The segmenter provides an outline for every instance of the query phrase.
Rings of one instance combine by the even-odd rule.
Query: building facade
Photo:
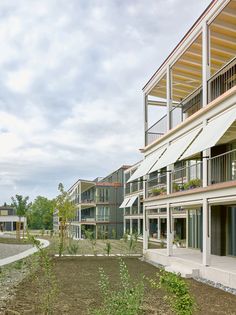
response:
[[[80,239],[85,237],[85,230],[93,231],[95,238],[121,238],[123,235],[123,212],[119,207],[122,203],[124,194],[123,185],[124,171],[130,166],[122,166],[122,167],[103,178],[97,178],[92,181],[79,179],[69,190],[69,193],[71,197],[71,201],[76,205],[77,209],[75,218],[70,225],[70,232],[75,239]]]
[[[1,206],[0,209],[0,232],[5,232],[16,231],[18,227],[17,225],[21,224],[20,230],[26,229],[27,222],[27,218],[25,217],[18,218],[20,217],[16,215],[16,212],[14,208],[10,206]]]
[[[236,0],[220,0],[212,2],[144,87],[144,133],[145,145],[143,149],[144,159],[126,183],[136,183],[143,182],[143,248],[146,259],[166,266],[167,270],[180,272],[189,276],[196,275],[236,288],[236,266],[235,262],[236,252],[236,85]],[[160,238],[164,230],[167,248],[159,249],[150,249],[148,241],[151,233]],[[175,242],[176,236],[184,241],[176,249]],[[155,229],[159,225],[159,232]],[[152,115],[149,114],[152,107]],[[150,221],[152,215],[154,220]]]

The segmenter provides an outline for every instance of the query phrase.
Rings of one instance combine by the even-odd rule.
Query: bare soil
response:
[[[105,271],[109,276],[114,286],[119,282],[119,273],[118,258],[114,257],[64,257],[53,259],[54,265],[53,267],[59,287],[59,291],[53,309],[53,314],[88,315],[90,310],[101,305],[102,298],[98,286],[99,277],[98,268],[103,267]],[[206,315],[217,314],[224,314],[231,315],[236,314],[236,296],[192,280],[187,280],[191,290],[196,300],[198,308],[194,314]],[[31,276],[28,276],[17,286],[15,295],[7,304],[0,314],[8,315],[13,314],[35,314],[33,315],[44,314],[39,308],[39,303],[38,288]],[[145,292],[145,298],[144,303],[145,315],[172,314],[164,298],[165,294],[162,290],[156,290],[147,286]],[[123,258],[127,265],[133,280],[137,280],[144,275],[150,278],[154,278],[158,269],[136,258]]]

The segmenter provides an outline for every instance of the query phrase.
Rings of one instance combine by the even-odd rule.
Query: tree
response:
[[[31,204],[29,203],[28,202],[29,198],[28,196],[24,197],[21,195],[15,195],[15,199],[14,197],[11,197],[12,203],[12,205],[16,211],[16,215],[19,216],[19,226],[17,226],[18,238],[20,238],[21,230],[21,218],[22,216],[26,216],[29,208]],[[24,236],[24,228],[23,230],[23,238]]]
[[[71,220],[75,217],[76,207],[71,201],[68,192],[65,191],[62,183],[60,183],[58,187],[60,194],[56,197],[55,202],[55,210],[57,210],[60,223],[60,236],[59,255],[61,256],[64,247],[65,235],[66,230]]]
[[[53,219],[54,201],[42,196],[37,196],[31,206],[28,213],[28,224],[29,228],[34,229],[52,229],[53,225]]]

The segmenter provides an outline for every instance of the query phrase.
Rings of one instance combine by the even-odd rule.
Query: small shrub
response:
[[[77,241],[72,241],[72,243],[71,241],[67,247],[67,250],[70,255],[76,255],[78,251],[79,247],[79,245]]]
[[[128,233],[124,233],[123,238],[124,242],[127,242],[128,240]]]
[[[110,242],[106,242],[106,244],[105,249],[104,249],[107,255],[109,256],[111,252],[111,243]]]
[[[166,194],[166,190],[163,186],[162,188],[154,188],[151,190],[151,194],[154,196],[156,196]]]
[[[99,286],[102,294],[103,302],[102,307],[98,309],[92,310],[91,314],[98,315],[138,315],[143,314],[141,307],[143,302],[144,288],[143,282],[142,280],[137,283],[132,283],[130,277],[127,267],[121,259],[119,262],[120,276],[120,285],[116,290],[112,290],[108,276],[104,272],[103,268],[99,268],[100,277]]]
[[[167,272],[163,269],[161,269],[158,275],[160,280],[157,282],[152,279],[148,279],[152,287],[159,289],[165,289],[168,294],[166,299],[169,303],[171,308],[175,313],[177,315],[192,315],[195,309],[195,302],[192,296],[190,295],[188,286],[185,281],[181,278],[179,274]]]

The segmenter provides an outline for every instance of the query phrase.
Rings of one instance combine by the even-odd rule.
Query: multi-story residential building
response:
[[[0,232],[4,232],[15,231],[18,229],[22,229],[20,230],[26,229],[27,219],[28,218],[24,217],[18,218],[20,217],[16,215],[16,212],[14,208],[10,206],[5,205],[0,207]],[[21,227],[18,225],[21,224]]]
[[[236,252],[236,85],[236,0],[219,0],[212,2],[143,88],[144,96],[144,109],[145,145],[143,149],[144,159],[128,181],[129,183],[143,181],[144,185],[143,212],[143,237],[144,254],[147,260],[165,265],[170,270],[181,272],[186,275],[197,275],[236,288],[236,266],[235,262]],[[148,243],[149,231],[152,227],[148,223],[148,216],[155,212],[166,216],[166,235],[167,243],[165,249],[148,249]],[[181,237],[186,237],[185,248],[173,248],[174,232],[177,228],[175,214],[182,214],[182,222],[178,228]],[[150,106],[156,110],[156,122],[151,125],[148,115]],[[159,188],[149,192],[154,180]],[[160,233],[162,228],[159,221]]]
[[[142,178],[138,178],[137,180],[129,182],[130,177],[131,177],[140,165],[140,161],[128,169],[124,173],[124,200],[120,208],[124,208],[124,233],[131,234],[137,233],[141,239],[143,235],[143,208],[144,182]],[[167,228],[167,216],[165,208],[155,208],[146,213],[146,217],[148,228],[148,237],[149,241],[166,242]],[[187,213],[185,209],[181,209],[181,211],[172,211],[173,218],[174,238],[183,244],[186,243],[186,217]],[[159,195],[162,191],[164,192],[166,188],[166,174],[159,175],[156,171],[150,175],[147,190],[147,196]]]
[[[143,181],[136,181],[129,183],[128,182],[129,179],[136,170],[140,163],[138,163],[124,171],[124,200],[119,208],[123,208],[124,220],[124,233],[133,234],[137,233],[141,237],[143,233]]]
[[[124,194],[123,185],[124,172],[129,166],[124,165],[104,178],[99,177],[91,181],[79,179],[69,190],[69,193],[71,197],[71,201],[77,206],[76,218],[71,223],[71,232],[74,238],[79,239],[84,238],[84,230],[89,230],[93,231],[96,238],[121,238],[123,234],[123,211],[118,207],[122,204]]]

